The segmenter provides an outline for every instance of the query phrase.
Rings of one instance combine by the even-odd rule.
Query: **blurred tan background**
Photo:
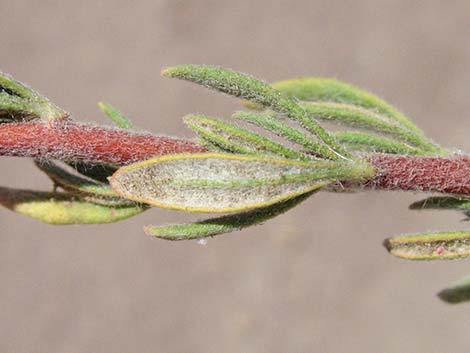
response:
[[[470,272],[468,262],[410,263],[390,257],[380,243],[385,237],[410,231],[468,229],[460,214],[449,212],[410,212],[406,206],[421,195],[370,192],[354,195],[319,194],[298,208],[262,226],[210,240],[205,247],[193,242],[170,243],[145,236],[141,226],[194,219],[185,214],[155,209],[122,223],[99,226],[50,226],[0,209],[0,352],[467,352],[469,345],[470,305],[451,306],[441,303],[434,294],[444,286]],[[40,1],[0,0],[0,69],[31,85],[82,120],[106,123],[95,102],[107,100],[127,113],[139,127],[164,134],[192,136],[179,119],[186,113],[199,112],[228,117],[239,105],[235,100],[186,83],[160,78],[160,68],[181,63],[216,64],[250,73],[270,81],[300,76],[329,76],[357,84],[387,99],[413,118],[433,138],[444,145],[470,150],[468,117],[470,70],[470,3],[466,1],[341,1],[323,0],[287,2],[257,1]],[[50,182],[25,159],[0,158],[0,186],[50,189]]]

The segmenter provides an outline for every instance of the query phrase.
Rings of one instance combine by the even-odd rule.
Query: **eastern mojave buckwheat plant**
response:
[[[201,115],[187,115],[183,121],[199,136],[195,141],[159,136],[136,130],[130,120],[108,104],[100,103],[101,110],[118,126],[113,128],[76,122],[64,111],[33,90],[4,74],[0,74],[0,155],[33,158],[38,168],[53,181],[53,191],[41,191],[0,188],[0,203],[9,209],[51,224],[82,224],[115,222],[138,214],[153,206],[191,212],[219,213],[223,215],[189,224],[146,226],[144,232],[158,238],[170,240],[201,239],[259,224],[292,208],[319,191],[400,190],[440,194],[412,204],[409,209],[454,209],[470,216],[470,156],[440,147],[433,142],[404,115],[379,98],[354,86],[331,79],[303,78],[278,82],[270,85],[244,74],[212,66],[184,65],[164,69],[163,76],[187,80],[241,99],[247,109],[233,113],[232,119],[235,123]],[[405,259],[416,260],[458,259],[470,256],[470,231],[405,235],[386,239],[384,245],[391,254]],[[439,297],[450,304],[470,300],[470,280],[465,280],[440,292]],[[337,125],[334,131],[326,131],[319,121]]]

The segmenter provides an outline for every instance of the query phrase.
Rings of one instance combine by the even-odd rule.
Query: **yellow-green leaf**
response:
[[[410,260],[443,260],[463,258],[470,256],[470,232],[438,232],[434,233],[428,233],[398,236],[384,240],[384,245],[391,254],[398,257]]]
[[[48,192],[4,188],[0,188],[0,204],[14,211],[39,220],[46,223],[58,225],[77,224],[98,224],[115,222],[138,214],[147,209],[147,207],[136,205],[110,207],[90,202],[77,198],[72,195],[66,193]]]

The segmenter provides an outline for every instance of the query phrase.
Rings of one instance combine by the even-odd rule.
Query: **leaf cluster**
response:
[[[414,123],[385,101],[357,87],[333,79],[317,78],[300,78],[268,84],[249,75],[213,66],[195,65],[182,65],[164,69],[163,76],[185,80],[239,98],[248,109],[235,112],[229,121],[203,115],[186,115],[183,122],[197,134],[200,143],[207,148],[208,153],[165,155],[124,166],[100,165],[81,162],[36,161],[36,166],[52,180],[55,190],[49,192],[0,188],[0,203],[15,211],[51,224],[82,224],[115,222],[138,214],[153,206],[192,212],[225,214],[192,223],[144,227],[145,233],[167,240],[201,239],[259,224],[290,210],[320,190],[333,190],[345,182],[350,184],[372,179],[376,173],[365,157],[369,153],[380,153],[422,156],[444,156],[450,153],[429,139]],[[34,119],[45,120],[51,124],[70,117],[67,113],[33,90],[9,76],[0,73],[0,124],[11,124]],[[441,232],[402,236],[387,239],[384,244],[391,254],[403,258],[417,260],[452,259],[470,256],[470,232]],[[412,204],[410,209],[455,209],[470,215],[470,200],[447,195],[431,198]],[[468,280],[440,292],[440,299],[454,303],[470,299],[470,285]],[[119,129],[134,129],[132,122],[116,108],[101,101],[98,105]],[[323,128],[322,123],[332,125],[330,131]]]

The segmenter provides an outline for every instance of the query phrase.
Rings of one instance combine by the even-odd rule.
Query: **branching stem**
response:
[[[152,134],[86,124],[69,121],[47,122],[36,121],[18,123],[0,124],[0,156],[16,156],[46,159],[56,159],[70,162],[81,161],[99,164],[123,165],[150,158],[158,155],[182,153],[193,153],[204,152],[205,148],[193,141],[168,137],[156,136]],[[470,155],[457,155],[449,157],[428,157],[406,156],[373,153],[366,156],[367,160],[377,169],[376,177],[356,186],[374,189],[433,192],[470,195]]]

